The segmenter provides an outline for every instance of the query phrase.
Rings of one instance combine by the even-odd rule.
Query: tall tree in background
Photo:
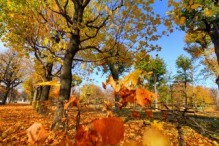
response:
[[[149,87],[154,89],[155,94],[157,94],[157,87],[160,87],[162,82],[164,81],[164,76],[166,72],[166,65],[163,59],[162,59],[158,57],[154,58],[150,57],[145,57],[147,58],[141,58],[140,60],[136,60],[135,64],[135,68],[138,69],[143,70],[147,72],[152,72],[150,77],[148,78],[149,86]],[[159,97],[155,98],[155,108],[158,109],[158,98]]]
[[[185,102],[184,100],[185,104],[185,108],[187,108],[187,98],[188,100],[187,93],[187,83],[190,82],[191,82],[191,78],[190,74],[192,67],[193,69],[192,65],[192,61],[187,57],[183,55],[182,55],[178,57],[176,61],[176,65],[178,69],[177,71],[176,80],[181,81],[183,81],[184,85],[184,92]]]
[[[178,2],[171,0],[169,0],[169,7],[170,7],[174,8],[169,12],[169,10],[167,13],[175,22],[180,28],[182,30],[186,31],[188,35],[189,34],[192,34],[193,43],[197,43],[202,45],[202,49],[208,49],[208,46],[202,44],[204,43],[199,41],[202,40],[210,40],[210,41],[214,46],[215,53],[217,58],[217,63],[219,66],[219,1],[217,0],[183,0]],[[216,82],[219,87],[219,75],[216,80]]]
[[[0,54],[0,86],[5,89],[4,98],[3,96],[2,104],[5,104],[8,96],[9,92],[13,90],[13,88],[14,88],[21,84],[23,80],[23,76],[25,71],[25,64],[24,59],[23,59],[19,57],[17,52],[11,51],[10,50]]]
[[[41,74],[39,74],[42,78],[41,82],[51,81],[53,76],[59,75],[61,69],[54,71],[55,63],[60,62],[60,58],[57,56],[61,49],[58,47],[59,39],[61,38],[57,38],[57,35],[65,35],[61,32],[53,33],[53,37],[49,32],[56,27],[52,27],[53,23],[52,19],[59,19],[54,15],[49,15],[49,14],[44,17],[38,15],[34,12],[28,7],[34,7],[34,9],[40,9],[39,3],[35,2],[30,3],[29,1],[3,1],[1,11],[5,13],[1,17],[2,22],[7,30],[11,31],[4,31],[4,36],[0,39],[4,42],[6,47],[15,49],[20,52],[25,52],[26,56],[29,57],[29,54],[34,54],[35,58],[34,60],[37,65],[38,63],[38,69],[37,74],[40,69]],[[40,98],[39,114],[44,114],[43,107],[44,101],[48,100],[50,88],[50,86],[42,86],[42,94]],[[44,24],[47,19],[51,19],[46,28]],[[50,37],[54,38],[49,41],[49,40]],[[43,11],[46,12],[47,10]]]

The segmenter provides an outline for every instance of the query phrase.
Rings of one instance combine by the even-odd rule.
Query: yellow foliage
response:
[[[199,4],[195,4],[191,6],[192,9],[196,9],[201,5]]]
[[[47,81],[49,82],[44,82],[38,83],[35,85],[45,86],[52,85],[56,86],[60,86],[61,84],[57,82],[59,81]]]
[[[158,130],[163,131],[163,124],[162,123],[158,123],[155,119],[154,121],[150,123],[152,128],[154,128]]]
[[[205,8],[204,11],[203,15],[204,13],[204,15],[209,17],[213,15],[214,13],[207,8]]]
[[[180,19],[179,24],[182,26],[185,24],[186,18],[187,17],[182,16]]]
[[[162,132],[154,128],[149,128],[151,129],[146,130],[143,135],[143,145],[150,146],[166,146],[167,144],[167,139]]]
[[[128,74],[130,75],[125,76],[121,81],[120,79],[120,83],[124,85],[129,85],[130,81],[133,83],[131,84],[135,86],[136,84],[137,86],[138,81],[138,77],[143,71],[138,69],[137,70],[131,73]]]

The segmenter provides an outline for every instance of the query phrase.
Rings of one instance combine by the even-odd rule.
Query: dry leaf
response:
[[[42,125],[42,124],[39,123],[35,123],[29,127],[26,131],[27,131],[27,135],[29,140],[31,143],[32,144],[37,144],[42,145],[45,141],[48,135],[48,134]]]
[[[137,88],[136,93],[136,98],[137,104],[141,105],[142,106],[146,106],[144,105],[148,106],[151,101],[151,96],[150,98],[151,92],[145,89],[141,88]]]

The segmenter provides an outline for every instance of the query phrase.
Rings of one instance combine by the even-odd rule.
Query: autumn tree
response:
[[[183,82],[184,86],[184,94],[185,102],[184,100],[185,104],[184,107],[187,108],[187,83],[190,82],[191,82],[191,77],[189,72],[190,72],[193,67],[192,65],[192,61],[187,57],[183,55],[182,55],[178,57],[176,61],[176,65],[178,70],[177,71],[177,75],[175,76],[176,80],[181,81]]]
[[[85,0],[81,1],[77,0],[70,1],[66,0],[56,1],[21,1],[18,5],[16,0],[8,1],[4,0],[3,2],[7,4],[5,8],[9,8],[8,18],[16,10],[20,10],[18,14],[23,14],[24,19],[20,19],[20,17],[14,17],[21,20],[20,22],[23,23],[23,20],[31,22],[32,18],[38,18],[41,28],[48,30],[42,31],[39,29],[40,32],[44,32],[47,36],[48,43],[52,41],[57,41],[58,49],[57,47],[58,53],[60,50],[62,61],[62,70],[60,78],[61,83],[59,100],[56,112],[52,126],[52,129],[65,129],[64,123],[61,121],[64,108],[64,101],[69,99],[72,80],[72,63],[75,61],[89,61],[91,62],[97,59],[102,60],[94,57],[100,53],[104,54],[109,52],[109,50],[104,50],[103,47],[114,38],[118,38],[119,42],[123,42],[134,49],[149,48],[150,50],[161,49],[158,45],[153,45],[150,41],[156,41],[162,36],[158,33],[157,26],[161,24],[161,19],[160,15],[154,13],[151,4],[153,4],[155,0],[144,1],[140,0],[126,1],[121,0],[113,1],[97,1]],[[91,60],[84,60],[84,55],[89,55]],[[164,19],[166,25],[170,32],[169,22]],[[33,21],[34,26],[38,27],[39,23],[34,23],[37,21]],[[28,17],[30,13],[35,15],[34,16]],[[39,42],[47,42],[46,39]],[[122,33],[114,33],[117,31]],[[108,55],[104,58],[112,56]],[[8,7],[12,5],[14,7]],[[25,19],[25,15],[28,19]],[[51,53],[50,51],[45,51]],[[116,35],[121,34],[123,35]]]
[[[183,0],[178,2],[171,0],[169,0],[169,2],[168,7],[169,7],[173,6],[171,10],[166,13],[175,21],[175,24],[177,24],[181,30],[186,31],[191,37],[192,35],[193,43],[197,44],[195,43],[201,44],[202,49],[209,49],[208,45],[204,45],[203,41],[210,40],[210,41],[214,46],[215,53],[217,58],[217,64],[219,64],[219,10],[219,4],[218,0],[210,0],[206,1],[194,0]],[[219,85],[219,78],[217,77],[216,83]],[[199,50],[192,49],[198,52]]]
[[[51,81],[53,76],[57,76],[60,72],[61,66],[59,65],[59,70],[54,70],[55,63],[60,61],[60,58],[56,58],[58,54],[60,49],[57,45],[59,43],[57,35],[64,35],[60,31],[48,36],[48,34],[51,30],[52,26],[52,19],[58,19],[53,15],[47,15],[43,18],[36,14],[34,14],[38,12],[34,12],[28,7],[34,7],[34,9],[39,9],[40,5],[36,2],[22,1],[10,1],[3,1],[1,11],[5,12],[1,17],[2,22],[5,26],[6,29],[11,31],[5,31],[3,37],[1,38],[4,43],[5,41],[5,46],[9,48],[13,48],[20,52],[24,52],[29,59],[30,54],[34,54],[35,58],[34,60],[37,65],[38,63],[36,74],[40,70],[42,70],[40,76],[42,76],[42,82]],[[39,101],[43,103],[44,101],[48,100],[49,92],[50,90],[50,86],[42,86],[42,94]],[[50,19],[49,27],[44,27],[46,26],[42,24],[45,23],[46,19]],[[39,113],[43,113],[40,107]],[[52,37],[51,41],[48,40]],[[45,13],[48,10],[44,10]],[[41,108],[41,103],[40,106]]]
[[[2,104],[5,104],[9,93],[12,90],[23,82],[23,76],[25,72],[25,63],[23,59],[19,57],[17,52],[10,50],[0,54],[0,83],[1,87],[5,89],[4,92],[3,101],[2,99]]]
[[[144,70],[146,72],[151,72],[151,75],[148,77],[149,87],[154,90],[155,94],[158,94],[157,87],[160,87],[162,83],[164,80],[164,76],[166,72],[166,65],[163,59],[162,59],[158,57],[155,58],[147,56],[146,57],[140,58],[135,62],[135,68],[138,69]],[[155,98],[155,108],[158,109],[158,98]]]

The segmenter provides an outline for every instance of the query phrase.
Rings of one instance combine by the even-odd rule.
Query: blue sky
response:
[[[182,49],[185,47],[184,38],[186,34],[185,33],[185,32],[178,30],[174,28],[174,32],[168,37],[165,36],[160,39],[156,42],[155,43],[162,47],[162,50],[158,52],[154,52],[150,53],[154,58],[157,53],[159,57],[164,59],[164,60],[167,65],[167,70],[171,71],[174,74],[172,75],[176,74],[176,67],[175,62],[178,57],[183,54],[184,55],[190,57],[190,55]],[[159,13],[161,17],[165,17],[166,15],[166,11],[168,11],[167,4],[167,0],[156,0],[155,3],[154,5],[153,3],[155,13]],[[210,79],[199,80],[201,81],[197,82],[196,81],[196,85],[201,85],[203,86],[217,88],[217,86],[214,81],[216,79],[212,78],[208,78]],[[92,83],[102,86],[101,82],[105,82],[106,78],[107,78],[106,75],[102,76],[101,77],[102,73],[99,73],[99,75],[96,75],[95,73],[91,75],[91,79],[92,78],[96,79]],[[158,29],[162,30],[166,28],[164,26],[160,26]],[[196,72],[199,73],[201,72]]]

